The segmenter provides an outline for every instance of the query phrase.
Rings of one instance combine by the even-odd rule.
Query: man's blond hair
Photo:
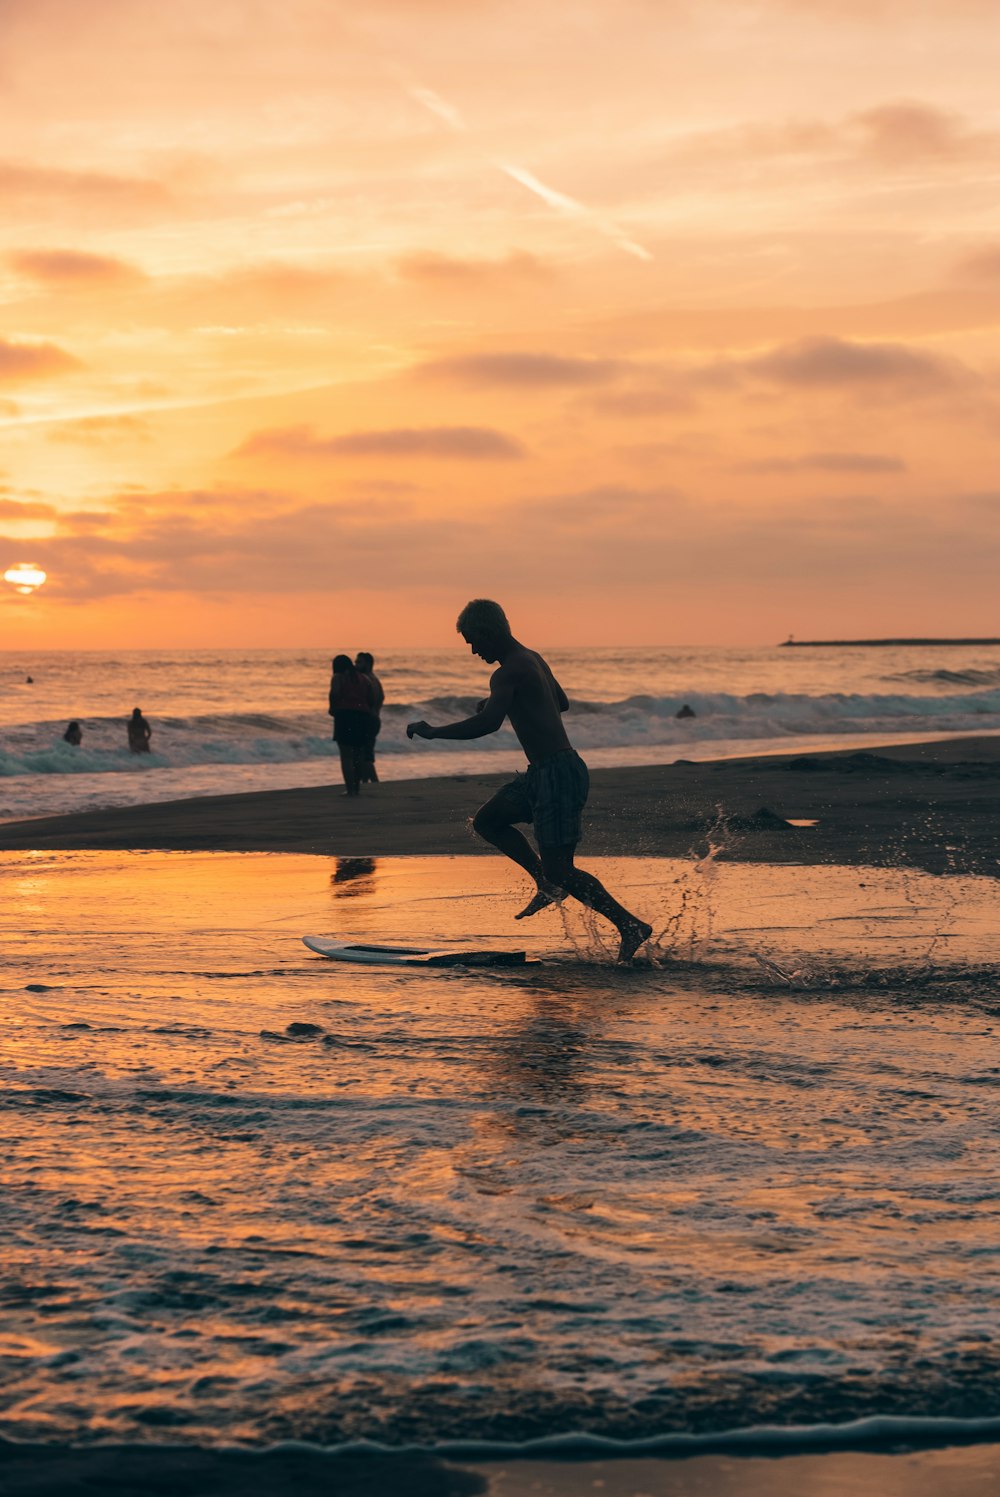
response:
[[[458,617],[456,625],[457,631],[464,635],[470,630],[482,631],[497,637],[511,636],[510,624],[502,607],[494,601],[487,599],[474,599],[465,605]]]

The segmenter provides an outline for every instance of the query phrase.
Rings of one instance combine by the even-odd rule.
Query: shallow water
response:
[[[993,1412],[1000,1252],[996,1029],[1000,1005],[996,882],[871,871],[589,859],[612,888],[656,923],[655,964],[621,971],[582,919],[548,912],[527,928],[511,921],[524,890],[498,859],[326,859],[283,855],[46,853],[3,855],[0,1109],[7,1166],[0,1221],[5,1266],[1,1342],[4,1432],[26,1439],[345,1440],[522,1440],[581,1430],[624,1438],[772,1423],[805,1425],[885,1414],[971,1418]],[[526,946],[541,965],[490,973],[352,968],[313,958],[298,941],[303,933]]]

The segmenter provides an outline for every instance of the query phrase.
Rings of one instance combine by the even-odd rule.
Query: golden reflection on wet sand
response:
[[[419,1430],[428,1440],[477,1431],[517,1439],[552,1428],[597,1428],[624,1436],[707,1421],[722,1394],[728,1423],[853,1418],[892,1402],[911,1413],[941,1408],[971,1416],[989,1385],[996,1299],[995,980],[985,969],[998,913],[995,883],[853,870],[690,866],[641,860],[600,865],[601,876],[668,934],[650,965],[623,971],[592,951],[584,920],[552,911],[527,928],[512,921],[523,889],[499,862],[481,859],[324,860],[290,856],[86,853],[4,858],[3,933],[10,958],[1,993],[9,1167],[5,1214],[5,1422],[22,1437],[146,1438],[153,1429],[187,1440],[356,1437]],[[306,932],[378,941],[524,945],[543,965],[487,973],[342,967],[310,955],[298,939]]]

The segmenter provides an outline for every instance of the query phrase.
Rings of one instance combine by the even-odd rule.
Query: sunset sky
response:
[[[539,644],[767,642],[797,636],[1000,632],[1000,31],[995,0],[371,0],[0,0],[0,568],[33,561],[50,579],[31,597],[0,584],[0,647],[322,646],[362,635],[373,647],[451,644],[456,610],[472,594],[500,597],[522,635]]]

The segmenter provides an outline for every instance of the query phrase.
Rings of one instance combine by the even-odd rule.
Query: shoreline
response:
[[[748,862],[912,866],[930,872],[1000,875],[1000,735],[888,745],[865,751],[846,749],[593,770],[579,856],[649,856],[699,858],[713,846],[719,859]],[[511,776],[503,771],[384,782],[367,788],[357,800],[344,800],[340,784],[186,799],[0,823],[0,851],[84,850],[297,852],[323,856],[498,855],[471,832],[471,815]],[[812,821],[816,825],[790,826],[789,821]]]

